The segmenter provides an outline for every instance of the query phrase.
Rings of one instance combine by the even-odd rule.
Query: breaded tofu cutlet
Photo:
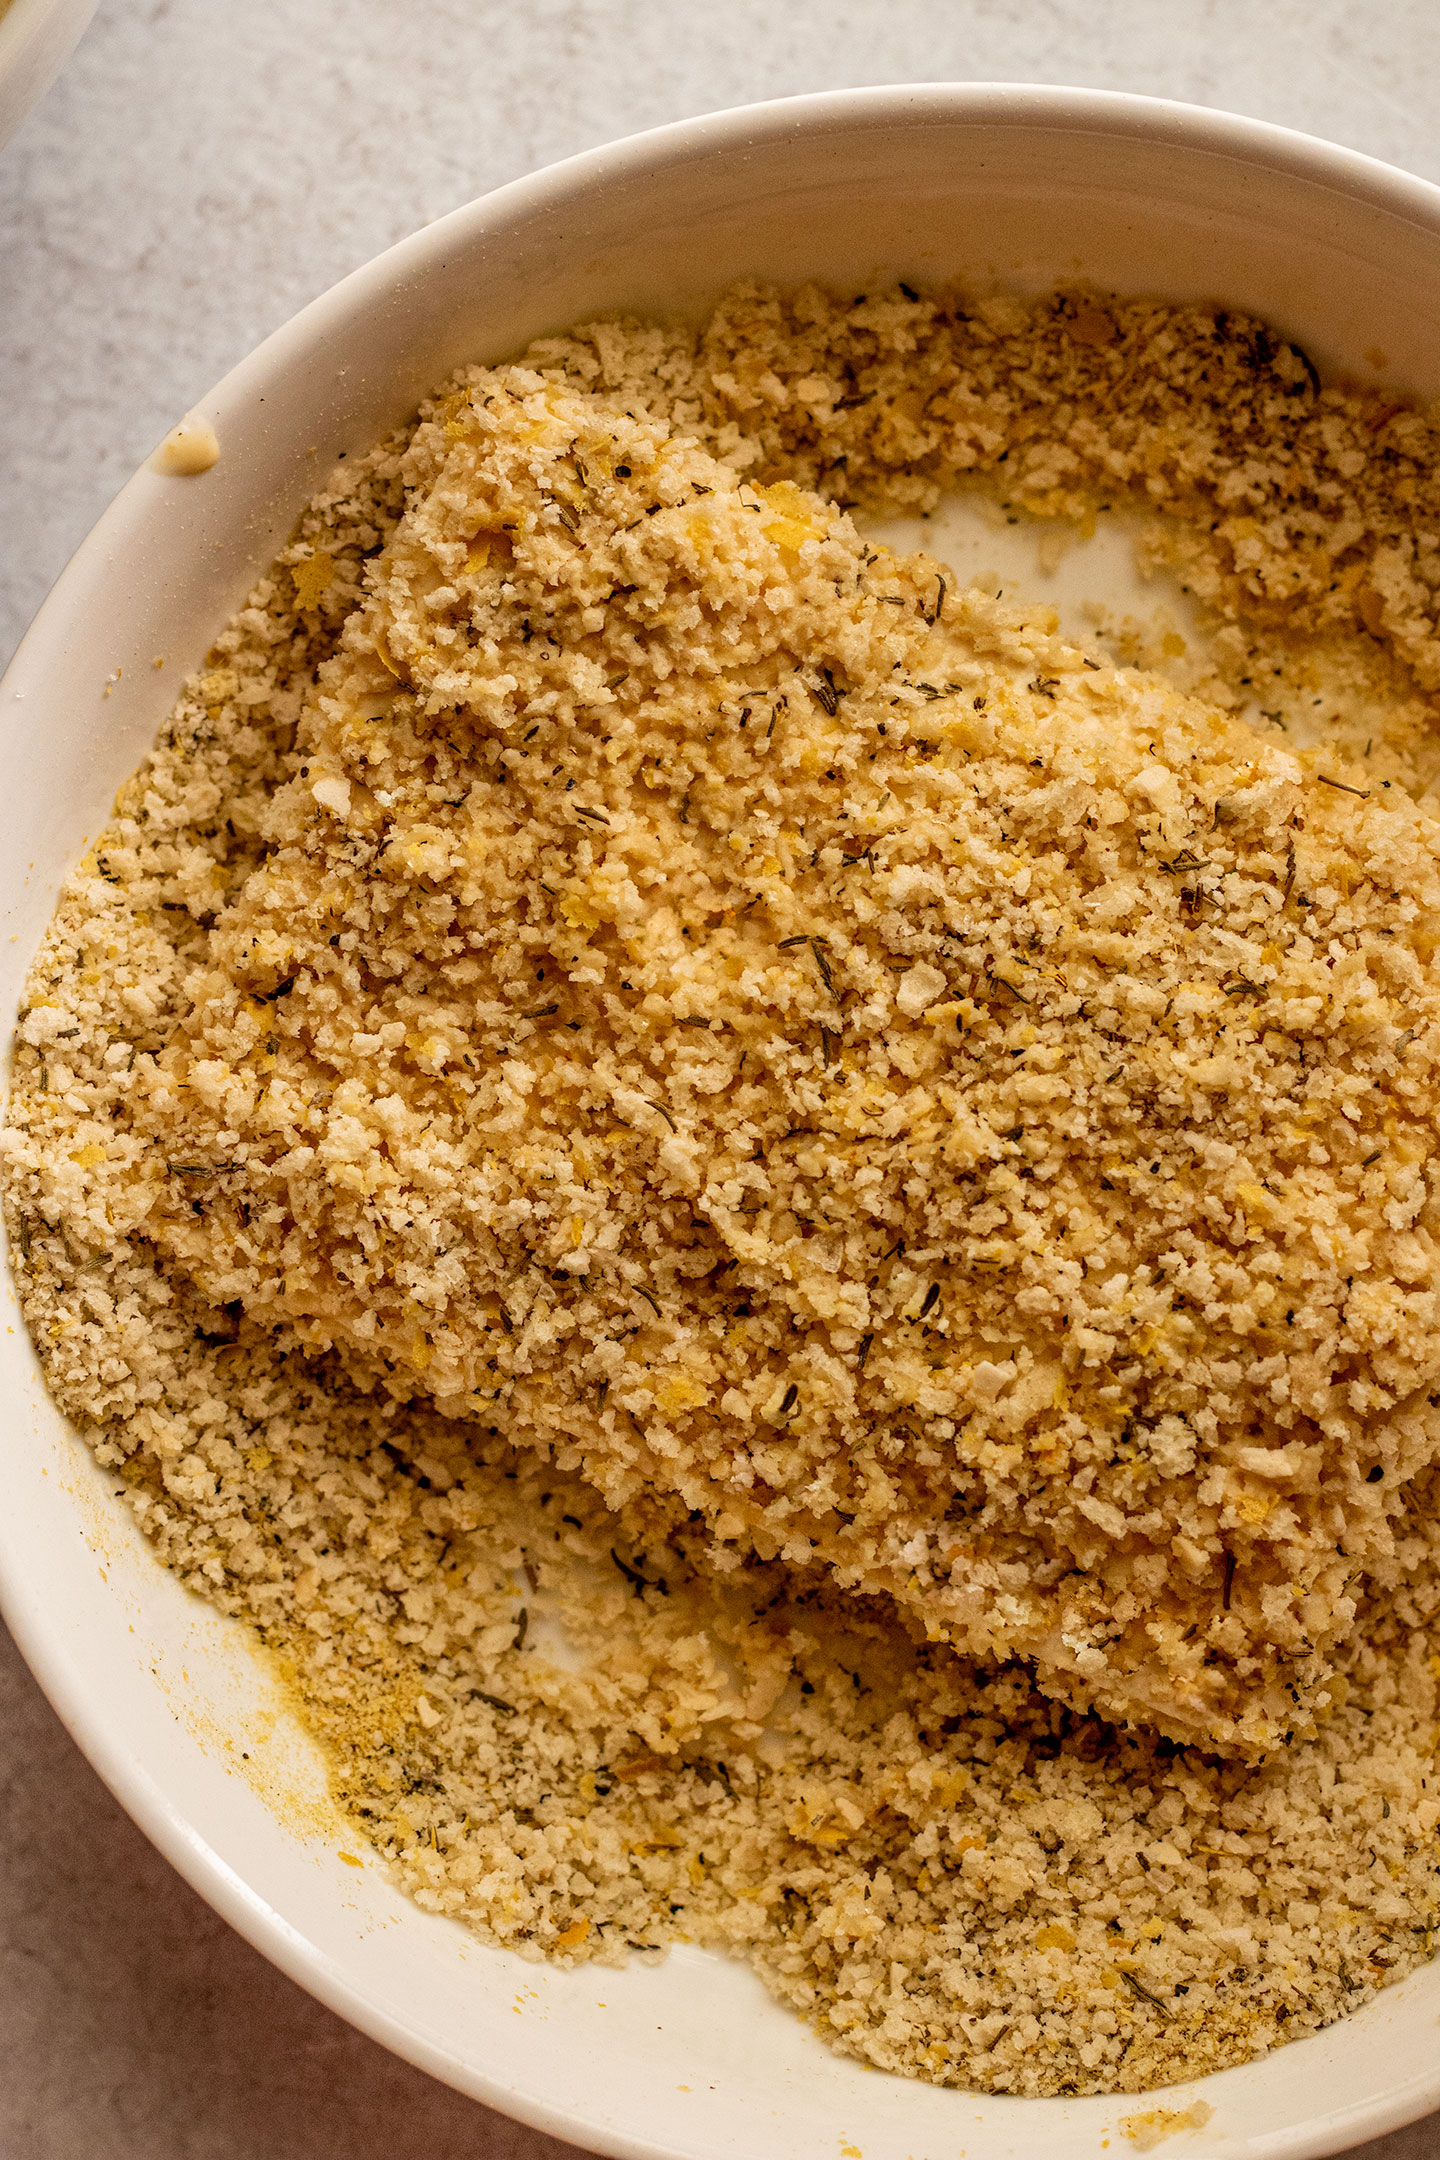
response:
[[[1405,1484],[1440,1452],[1440,1317],[1434,1280],[1440,827],[1405,798],[1263,744],[1239,723],[1061,641],[1050,620],[951,589],[936,563],[868,548],[844,512],[784,482],[762,490],[645,414],[515,368],[481,373],[414,437],[408,506],[299,724],[306,761],[264,808],[265,859],[219,908],[166,1046],[136,1059],[125,1113],[84,1173],[112,1230],[153,1239],[216,1303],[340,1354],[364,1382],[551,1451],[617,1504],[648,1483],[705,1518],[717,1566],[778,1555],[894,1601],[911,1626],[979,1658],[1033,1658],[1045,1688],[1183,1738],[1249,1752],[1308,1727],[1366,1567],[1385,1552]]]

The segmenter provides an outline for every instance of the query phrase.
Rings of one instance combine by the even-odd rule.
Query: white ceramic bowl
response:
[[[970,277],[1038,287],[1079,271],[1114,289],[1216,298],[1259,310],[1320,357],[1364,373],[1378,347],[1394,381],[1431,396],[1440,390],[1440,191],[1360,157],[1280,130],[1188,108],[1106,94],[1001,86],[945,86],[821,95],[688,122],[567,162],[456,212],[359,271],[273,336],[196,409],[219,433],[221,461],[200,479],[137,473],[63,575],[5,679],[0,759],[0,1005],[10,1014],[63,873],[150,741],[174,693],[339,450],[366,445],[460,361],[504,356],[537,334],[602,308],[691,309],[743,274],[862,287],[878,274]],[[184,1593],[150,1556],[89,1457],[47,1402],[15,1311],[0,1339],[0,1584],[6,1616],[43,1687],[98,1770],[144,1830],[214,1907],[296,1980],[377,2039],[475,2097],[603,2153],[669,2160],[832,2160],[844,2148],[874,2160],[1004,2160],[1043,2149],[1064,2160],[1127,2149],[1117,2118],[1146,2102],[987,2100],[887,2078],[834,2056],[737,1966],[682,1948],[662,1967],[562,1973],[495,1952],[404,1901],[328,1810],[317,1761],[271,1692],[242,1634]],[[1339,2150],[1440,2105],[1440,1970],[1428,1969],[1327,2033],[1165,2097],[1213,2104],[1213,2122],[1167,2151],[1290,2160]]]
[[[10,139],[30,109],[45,93],[74,48],[95,12],[97,0],[13,0],[0,14],[0,147]]]

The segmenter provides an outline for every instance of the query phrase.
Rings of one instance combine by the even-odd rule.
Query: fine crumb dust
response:
[[[900,292],[854,301],[735,293],[702,332],[602,323],[458,379],[418,422],[341,471],[215,648],[62,898],[25,1001],[6,1144],[6,1207],[27,1316],[51,1384],[182,1579],[257,1627],[331,1751],[338,1794],[419,1901],[529,1953],[613,1961],[684,1937],[733,1948],[834,2043],[882,2067],[994,2092],[1137,2092],[1252,2057],[1353,2007],[1427,1957],[1436,1904],[1434,1472],[1440,1332],[1433,1277],[1437,902],[1432,700],[1440,681],[1430,424],[1388,396],[1332,387],[1251,319],[1071,292],[1031,306]],[[960,483],[1081,526],[1102,505],[1142,506],[1211,625],[1204,701],[1058,638],[1052,618],[954,590],[941,563],[867,547],[848,508],[925,507]],[[1349,733],[1261,736],[1243,721],[1262,664],[1302,703],[1319,653]]]

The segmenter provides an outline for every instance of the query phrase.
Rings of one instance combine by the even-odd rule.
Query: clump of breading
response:
[[[924,292],[891,287],[852,298],[809,285],[787,294],[745,283],[726,294],[702,329],[600,321],[536,343],[527,358],[624,403],[643,401],[761,480],[783,475],[846,505],[882,500],[928,510],[946,488],[983,481],[1019,511],[1087,523],[1099,502],[1134,501],[1171,517],[1163,550],[1219,618],[1252,631],[1264,623],[1314,643],[1355,628],[1391,650],[1424,690],[1440,691],[1440,416],[1390,388],[1322,380],[1310,359],[1260,318],[1235,308],[1068,287],[1027,299],[957,286]]]
[[[1182,1736],[1256,1749],[1305,1724],[1404,1485],[1440,1448],[1440,1321],[1433,1278],[1440,834],[1420,810],[1290,756],[1152,680],[1101,667],[1037,621],[947,586],[935,564],[867,549],[843,512],[783,482],[757,492],[691,441],[518,369],[480,375],[415,436],[408,507],[300,724],[304,764],[265,808],[263,865],[223,900],[166,1046],[134,1063],[125,1132],[99,1135],[107,1221],[155,1240],[214,1302],[342,1354],[364,1382],[486,1424],[581,1468],[613,1506],[654,1485],[704,1516],[720,1566],[741,1552],[821,1565],[972,1655],[1033,1657],[1047,1686]]]
[[[855,297],[808,286],[786,293],[747,284],[729,291],[703,326],[601,320],[537,342],[527,357],[537,369],[662,416],[759,482],[790,479],[846,506],[927,511],[955,488],[998,498],[1010,519],[1036,517],[1085,533],[1105,508],[1138,511],[1146,523],[1143,556],[1174,571],[1201,612],[1207,696],[1250,710],[1261,731],[1318,730],[1380,778],[1418,794],[1440,787],[1440,420],[1391,387],[1322,379],[1308,358],[1262,320],[1237,308],[1071,288],[1034,296],[885,286]],[[1160,673],[1178,668],[1174,652],[1155,655]],[[1176,671],[1193,678],[1194,651]]]

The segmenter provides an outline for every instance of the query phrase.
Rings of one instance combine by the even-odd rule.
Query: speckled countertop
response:
[[[1123,88],[1233,109],[1329,137],[1440,181],[1440,7],[1427,0],[894,0],[358,0],[107,0],[69,67],[0,163],[0,664],[89,525],[156,440],[232,362],[333,280],[428,219],[529,169],[636,129],[761,97],[873,82],[1005,79]],[[160,1860],[103,1790],[0,1635],[0,2160],[549,2160],[570,2148],[504,2121],[411,2070],[319,2008],[228,1930]],[[1440,2160],[1440,2116],[1363,2149],[1366,2160]]]

